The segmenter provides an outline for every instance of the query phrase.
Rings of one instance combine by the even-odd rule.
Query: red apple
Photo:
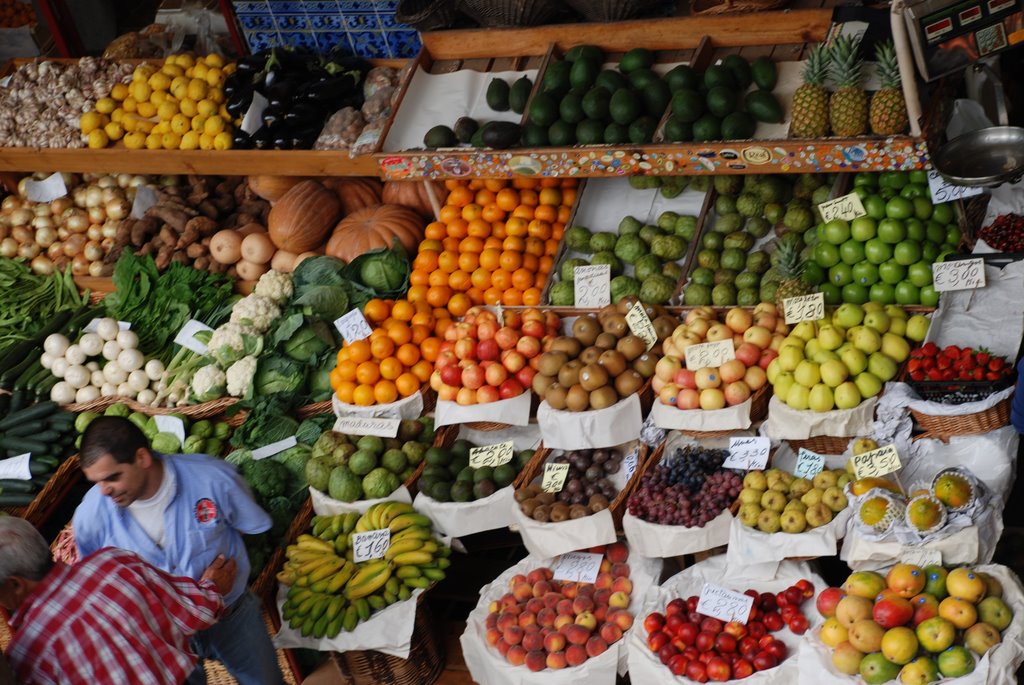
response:
[[[697,634],[695,644],[698,650],[702,652],[708,652],[714,648],[716,636],[713,632],[702,631]]]
[[[500,359],[502,363],[509,372],[516,373],[523,369],[527,364],[526,358],[519,352],[513,349],[509,349],[502,352]]]
[[[517,342],[515,349],[528,359],[538,356],[541,351],[541,344],[539,339],[535,337],[523,336]]]
[[[507,326],[506,326],[499,329],[495,334],[494,338],[502,350],[510,350],[515,347],[520,337],[520,333]]]
[[[724,659],[720,657],[716,657],[708,661],[707,670],[709,681],[724,682],[731,679],[731,668],[728,662]]]
[[[496,342],[493,338],[482,340],[477,344],[476,353],[479,359],[483,361],[495,361],[499,358],[500,350]]]
[[[762,348],[751,342],[743,342],[735,351],[736,359],[742,362],[745,367],[754,366],[758,364],[762,355]]]
[[[660,631],[667,623],[666,617],[662,614],[657,612],[653,612],[644,619],[644,629],[649,633]]]
[[[515,373],[515,378],[522,388],[528,388],[532,386],[533,380],[537,373],[537,369],[529,365],[524,367]],[[534,360],[530,359],[531,365]]]
[[[766,370],[771,361],[775,359],[778,355],[778,351],[770,348],[763,351],[757,365],[762,369]]]

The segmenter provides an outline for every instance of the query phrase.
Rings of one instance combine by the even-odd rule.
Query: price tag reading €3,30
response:
[[[733,468],[747,470],[762,469],[766,466],[770,451],[771,444],[769,437],[730,437],[729,455],[721,465],[725,468]]]
[[[700,343],[687,346],[684,351],[686,368],[694,372],[702,368],[716,368],[728,361],[735,359],[734,342],[730,339],[706,343]]]
[[[794,324],[809,320],[814,321],[823,319],[825,315],[824,294],[819,292],[809,295],[787,298],[783,302],[786,324]]]
[[[796,467],[794,471],[794,475],[800,478],[811,479],[823,470],[825,463],[824,457],[820,454],[801,447],[799,449]]]
[[[855,192],[850,194],[818,204],[818,208],[823,221],[827,222],[837,219],[849,221],[866,215],[866,211],[864,208],[860,198]]]
[[[738,622],[747,623],[754,600],[751,596],[733,591],[711,583],[705,583],[702,588],[697,606],[697,612],[720,620],[724,622]]]
[[[574,296],[575,306],[581,308],[597,308],[606,306],[611,303],[610,288],[610,265],[606,264],[574,266]]]
[[[555,493],[561,491],[569,470],[569,463],[563,463],[559,464],[551,463],[546,463],[544,469],[541,487],[544,492]]]
[[[358,563],[369,560],[383,558],[390,545],[390,531],[387,527],[379,530],[368,531],[363,533],[357,533],[352,536],[351,542],[353,553],[353,562]]]
[[[643,305],[638,301],[629,311],[625,316],[630,331],[646,343],[648,351],[657,343],[657,335],[652,323]]]
[[[351,344],[357,341],[365,339],[371,335],[372,330],[360,310],[354,309],[335,320],[334,324],[346,343]]]
[[[857,479],[872,477],[881,477],[901,469],[902,465],[897,451],[894,445],[887,445],[853,457],[854,472]]]
[[[984,259],[972,259],[956,260],[945,262],[937,262],[932,264],[933,280],[934,289],[938,292],[943,292],[981,288],[986,286],[986,279]]]
[[[553,579],[568,582],[579,582],[593,584],[596,580],[603,558],[601,554],[582,552],[570,552],[561,555],[553,566]]]
[[[510,462],[514,455],[514,441],[508,441],[501,443],[479,447],[471,448],[469,454],[469,465],[474,469],[487,466],[496,467]]]

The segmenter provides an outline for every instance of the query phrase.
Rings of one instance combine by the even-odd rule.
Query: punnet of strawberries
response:
[[[909,379],[924,399],[954,404],[982,399],[992,393],[1007,386],[1014,378],[1013,364],[1006,358],[993,354],[985,348],[961,347],[952,344],[942,348],[931,342],[912,350],[907,365]]]
[[[993,248],[1002,252],[1024,252],[1024,217],[1016,214],[1005,214],[999,216],[990,224],[980,230],[979,237]]]

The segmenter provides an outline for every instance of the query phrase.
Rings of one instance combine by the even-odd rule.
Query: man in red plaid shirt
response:
[[[15,633],[6,653],[19,684],[58,683],[69,685],[108,683],[178,685],[193,671],[198,658],[189,650],[188,637],[216,623],[223,606],[223,596],[233,586],[236,562],[218,557],[197,582],[189,578],[170,576],[147,563],[133,553],[113,548],[101,549],[71,566],[53,562],[45,540],[32,525],[20,518],[4,516],[0,518],[0,605],[14,613],[10,622]]]

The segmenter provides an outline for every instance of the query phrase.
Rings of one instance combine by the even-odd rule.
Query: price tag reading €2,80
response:
[[[544,469],[541,487],[544,492],[555,493],[561,491],[569,470],[569,463],[563,463],[557,464],[553,463],[546,463]]]
[[[881,477],[901,469],[902,465],[897,451],[894,445],[887,445],[853,457],[853,466],[856,479],[871,477]]]
[[[697,606],[697,612],[720,620],[724,622],[738,622],[747,623],[754,600],[751,596],[733,591],[711,583],[705,583],[702,588]]]
[[[657,335],[652,323],[643,305],[638,301],[629,311],[626,315],[626,321],[631,332],[642,339],[646,343],[648,351],[657,343]]]
[[[696,371],[702,368],[716,368],[728,361],[735,359],[734,342],[730,339],[706,343],[701,343],[690,345],[685,348],[685,360],[686,368],[692,371]]]
[[[771,444],[769,437],[730,437],[729,455],[721,465],[725,468],[733,468],[747,470],[762,469],[766,466],[770,451]]]
[[[383,558],[390,545],[390,531],[387,527],[379,530],[368,531],[363,533],[357,533],[352,536],[351,542],[353,553],[353,562],[358,563],[369,560]]]
[[[469,454],[469,465],[474,469],[487,466],[492,467],[496,467],[510,462],[514,455],[514,441],[509,441],[480,447],[471,448]]]
[[[335,320],[334,324],[346,343],[351,344],[357,341],[368,338],[371,334],[372,330],[360,310],[354,309]]]
[[[574,296],[575,306],[581,308],[597,308],[606,306],[611,303],[610,288],[610,265],[606,264],[574,266]]]
[[[961,186],[948,183],[937,170],[930,170],[928,173],[928,183],[931,194],[931,200],[933,204],[939,204],[978,195],[983,193],[984,189],[979,186]]]
[[[809,320],[814,321],[825,318],[824,294],[819,292],[808,295],[788,298],[784,299],[783,304],[786,324],[790,325]]]
[[[811,479],[823,470],[825,463],[824,457],[820,454],[801,447],[799,449],[796,467],[794,471],[794,475],[800,478]]]
[[[850,194],[818,204],[818,208],[823,222],[827,222],[837,219],[848,221],[867,215],[859,196],[855,192]]]
[[[937,262],[932,264],[933,284],[935,291],[942,292],[973,289],[985,287],[986,283],[985,265],[983,258],[956,260],[945,262]]]
[[[603,558],[601,554],[582,552],[570,552],[561,555],[553,566],[553,579],[568,582],[579,582],[593,584],[596,580]]]

